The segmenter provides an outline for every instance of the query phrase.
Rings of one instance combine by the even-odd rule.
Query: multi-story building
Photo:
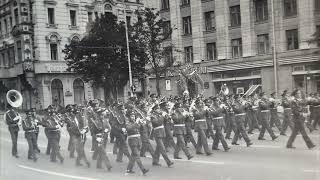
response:
[[[285,89],[299,88],[308,93],[320,90],[320,67],[314,63],[320,60],[319,56],[313,53],[318,46],[308,42],[316,31],[320,31],[320,0],[215,0],[149,0],[146,5],[160,10],[161,17],[170,24],[173,30],[171,42],[178,51],[172,51],[173,57],[176,61],[191,64],[198,69],[205,83],[205,96],[211,96],[219,93],[222,84],[226,83],[232,93],[242,93],[248,90],[251,85],[261,84],[263,91],[270,93],[275,90],[276,85],[279,92]],[[180,92],[174,76],[165,76],[161,82],[162,93],[166,95],[175,95]],[[150,93],[156,93],[154,80],[150,79]],[[198,86],[189,82],[190,92],[197,92]]]
[[[66,45],[73,41],[78,41],[83,37],[90,27],[90,23],[103,13],[114,13],[120,21],[130,18],[134,14],[134,10],[143,6],[142,0],[36,0],[0,0],[0,99],[2,106],[5,102],[5,92],[10,89],[15,89],[21,92],[24,98],[23,108],[27,108],[34,107],[39,108],[44,108],[51,104],[58,104],[62,106],[75,103],[82,104],[86,100],[94,98],[99,98],[103,99],[104,92],[99,88],[94,88],[89,84],[84,82],[79,74],[68,72],[62,51]],[[124,15],[124,8],[126,8],[126,18]]]

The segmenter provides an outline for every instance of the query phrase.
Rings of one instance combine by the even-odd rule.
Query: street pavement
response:
[[[249,136],[255,145],[246,148],[244,140],[239,140],[240,146],[231,146],[230,152],[218,151],[214,151],[213,156],[195,155],[195,149],[189,145],[189,150],[196,156],[189,162],[182,152],[179,153],[183,160],[174,160],[174,166],[168,169],[164,161],[161,160],[162,167],[153,167],[151,157],[142,158],[144,165],[151,171],[144,177],[136,165],[135,170],[136,174],[125,175],[126,166],[128,161],[124,156],[124,162],[120,163],[115,162],[115,155],[111,154],[113,144],[108,143],[107,151],[113,167],[110,173],[105,169],[96,170],[96,162],[91,159],[92,154],[89,150],[91,146],[91,139],[90,134],[86,145],[86,153],[91,162],[91,168],[75,166],[75,160],[68,157],[67,145],[69,137],[65,129],[62,133],[60,144],[62,154],[65,159],[64,164],[49,162],[49,156],[44,154],[47,144],[47,140],[44,134],[43,128],[40,129],[39,144],[41,150],[37,163],[27,159],[28,145],[21,127],[18,140],[18,152],[21,157],[17,159],[11,156],[11,141],[9,132],[5,123],[1,118],[0,127],[0,180],[67,180],[73,179],[86,180],[101,180],[105,179],[114,180],[141,179],[164,180],[186,180],[190,179],[213,180],[320,180],[320,131],[315,131],[310,134],[312,141],[318,146],[312,150],[308,150],[300,134],[294,143],[295,149],[286,149],[285,147],[288,136],[281,136],[273,142],[267,133],[265,137],[268,140],[262,141],[257,141],[258,132]],[[173,159],[173,152],[171,149],[169,157]]]

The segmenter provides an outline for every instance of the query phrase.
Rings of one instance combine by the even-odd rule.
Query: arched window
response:
[[[52,104],[56,106],[60,106],[59,105],[64,107],[64,101],[63,86],[62,81],[58,79],[54,79],[51,83],[51,90],[52,100]]]
[[[81,40],[80,39],[78,36],[74,36],[73,38],[72,36],[71,42],[73,42],[77,43]]]
[[[83,103],[85,99],[85,97],[84,84],[82,80],[78,78],[79,79],[74,80],[73,84],[74,94],[74,103],[77,104],[83,104]]]
[[[104,9],[105,14],[110,13],[112,13],[112,6],[109,4],[105,4]]]
[[[46,39],[48,43],[49,49],[50,59],[53,60],[59,60],[59,45],[61,40],[61,36],[57,33],[50,33],[47,37],[46,35]]]

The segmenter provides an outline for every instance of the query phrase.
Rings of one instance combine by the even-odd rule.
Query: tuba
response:
[[[21,106],[23,101],[23,98],[20,92],[16,90],[9,90],[6,95],[7,102],[11,105],[11,106],[16,108]]]

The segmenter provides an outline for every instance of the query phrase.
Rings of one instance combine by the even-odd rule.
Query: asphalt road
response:
[[[115,162],[115,156],[111,154],[112,144],[108,144],[107,151],[113,166],[111,173],[104,169],[96,169],[96,162],[90,159],[92,154],[89,151],[91,140],[90,136],[86,144],[86,153],[91,162],[91,168],[79,167],[75,167],[75,160],[68,157],[67,144],[69,138],[66,132],[62,133],[60,145],[62,154],[65,158],[64,164],[56,163],[51,163],[48,156],[44,154],[47,142],[42,128],[40,129],[39,144],[41,151],[37,163],[27,159],[27,155],[28,145],[21,128],[18,143],[19,160],[11,156],[11,141],[9,132],[5,124],[1,119],[0,126],[0,179],[3,180],[67,180],[73,179],[86,180],[100,180],[104,179],[115,180],[137,179],[168,180],[192,179],[211,180],[320,180],[320,131],[314,131],[310,136],[317,147],[312,150],[308,150],[300,135],[297,138],[294,144],[297,148],[295,149],[286,149],[285,146],[288,137],[281,136],[275,141],[271,141],[268,134],[265,136],[267,140],[263,141],[257,141],[257,132],[250,137],[255,144],[251,147],[246,147],[244,141],[239,141],[241,146],[231,146],[232,149],[228,152],[221,151],[215,151],[212,156],[197,155],[189,162],[181,151],[180,156],[185,159],[179,160],[174,160],[175,165],[171,168],[166,167],[164,161],[162,161],[162,167],[153,167],[151,158],[142,158],[144,165],[151,170],[146,176],[142,176],[140,171],[137,166],[135,168],[136,174],[125,175],[125,170],[128,162],[125,157],[123,163],[119,163]],[[191,152],[195,154],[194,149],[190,148]],[[171,150],[170,157],[174,156]]]

